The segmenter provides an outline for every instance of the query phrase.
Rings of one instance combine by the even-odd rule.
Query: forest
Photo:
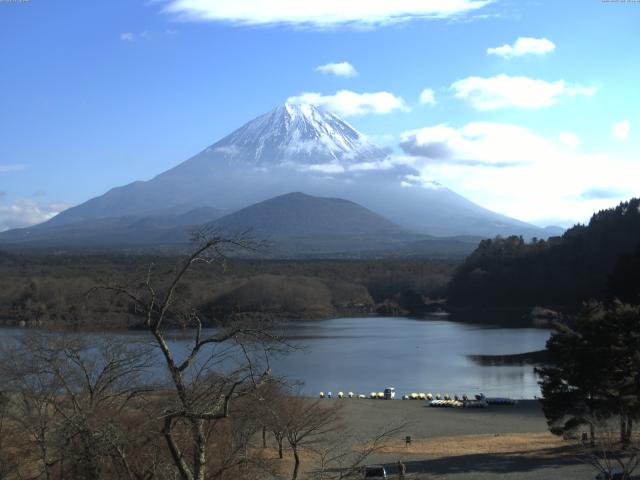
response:
[[[640,289],[640,199],[634,198],[615,207],[595,213],[586,226],[579,224],[569,229],[560,237],[552,237],[547,240],[533,239],[529,242],[518,236],[483,240],[478,247],[455,272],[448,287],[447,296],[449,304],[471,306],[526,306],[543,305],[548,307],[569,308],[576,307],[588,299],[611,300],[615,298],[631,303],[638,302]]]
[[[594,213],[588,224],[573,226],[560,237],[527,240],[517,236],[483,240],[474,252],[462,262],[455,259],[361,259],[267,260],[228,257],[214,266],[196,265],[181,285],[182,294],[213,322],[226,318],[235,313],[251,314],[272,319],[328,318],[340,315],[401,314],[422,314],[447,308],[486,307],[532,307],[538,305],[560,309],[575,309],[588,299],[609,301],[615,298],[632,303],[637,302],[640,288],[640,199],[632,199],[613,208]],[[103,254],[25,252],[0,252],[0,322],[4,324],[93,328],[137,328],[139,321],[126,305],[97,293],[90,298],[87,293],[115,282],[135,283],[146,275],[150,267],[159,272],[171,271],[182,259],[179,255]]]
[[[352,315],[421,313],[437,308],[457,264],[454,260],[405,259],[397,260],[257,260],[226,258],[223,263],[195,266],[181,285],[181,293],[200,309],[211,322],[223,319],[234,313],[252,314],[273,319],[328,318],[342,314]],[[183,259],[177,256],[124,255],[120,254],[98,255],[36,254],[32,253],[0,253],[0,321],[7,325],[21,325],[92,328],[137,328],[139,320],[126,304],[96,291],[96,287],[119,283],[132,284],[144,278],[150,266],[157,272],[171,271]]]

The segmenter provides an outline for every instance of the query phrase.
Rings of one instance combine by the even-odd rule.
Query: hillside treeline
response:
[[[616,298],[629,302],[638,302],[640,289],[640,199],[632,199],[617,206],[594,214],[587,225],[577,225],[566,231],[562,237],[553,237],[548,240],[534,239],[528,243],[521,237],[496,238],[482,241],[478,247],[457,270],[448,288],[448,298],[451,304],[493,306],[530,306],[543,304],[549,306],[576,306],[590,298],[606,300]]]
[[[281,318],[323,318],[341,314],[402,313],[418,313],[429,307],[424,301],[442,296],[456,264],[448,261],[430,260],[370,260],[262,261],[254,260],[228,259],[226,264],[212,268],[208,265],[196,266],[181,287],[181,294],[210,318],[221,319],[235,313],[253,313]],[[173,257],[112,255],[24,255],[0,253],[0,320],[6,324],[96,327],[135,327],[139,320],[126,304],[99,291],[95,291],[95,287],[113,284],[134,283],[144,278],[150,265],[159,273],[172,270],[180,259]]]

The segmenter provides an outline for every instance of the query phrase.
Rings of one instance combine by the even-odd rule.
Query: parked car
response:
[[[364,467],[363,472],[363,479],[388,479],[385,468],[381,465],[370,465]]]

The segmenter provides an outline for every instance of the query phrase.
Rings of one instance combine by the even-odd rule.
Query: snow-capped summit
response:
[[[506,235],[514,233],[544,237],[541,229],[487,210],[444,187],[417,181],[420,172],[401,162],[396,163],[388,151],[373,144],[367,138],[334,114],[312,105],[286,103],[250,121],[219,141],[183,162],[149,180],[114,188],[104,194],[63,212],[44,224],[42,228],[59,227],[85,221],[126,217],[179,216],[203,207],[230,212],[292,192],[302,192],[309,195],[344,199],[359,204],[409,230],[436,235]],[[320,228],[331,228],[326,224]]]
[[[323,163],[343,160],[347,161],[363,155],[371,159],[387,156],[386,151],[369,142],[366,137],[337,116],[320,107],[307,104],[285,103],[251,121],[210,147],[207,151],[223,154],[228,161],[266,165],[294,163]]]

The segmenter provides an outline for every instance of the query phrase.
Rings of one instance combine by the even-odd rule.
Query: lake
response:
[[[281,357],[274,358],[271,363],[274,374],[304,382],[303,393],[316,396],[320,391],[367,393],[394,386],[399,395],[413,392],[461,394],[465,393],[471,395],[481,392],[488,396],[510,396],[516,398],[532,398],[540,394],[536,376],[531,365],[482,365],[470,359],[468,355],[500,355],[521,353],[543,349],[550,333],[548,329],[504,326],[499,324],[449,321],[436,316],[419,319],[393,317],[345,318],[317,321],[300,321],[287,323],[283,328],[291,343],[301,348]],[[106,336],[115,337],[120,342],[134,342],[150,338],[146,332],[87,332],[81,334],[94,344]],[[180,333],[171,337],[171,345],[181,352],[186,352],[189,343]],[[3,329],[5,336],[20,335],[24,329]]]
[[[320,391],[369,393],[392,385],[399,394],[415,392],[461,394],[473,394],[481,392],[488,396],[510,396],[518,398],[532,398],[540,393],[536,376],[531,365],[513,365],[507,366],[481,365],[471,360],[467,355],[499,355],[528,352],[543,349],[550,333],[548,329],[532,328],[506,328],[499,325],[463,323],[445,320],[435,317],[419,319],[378,317],[374,318],[342,318],[317,322],[297,322],[288,326],[288,334],[300,337],[298,342],[309,347],[303,352],[297,352],[275,363],[273,368],[290,377],[305,380],[305,391],[315,394]]]

